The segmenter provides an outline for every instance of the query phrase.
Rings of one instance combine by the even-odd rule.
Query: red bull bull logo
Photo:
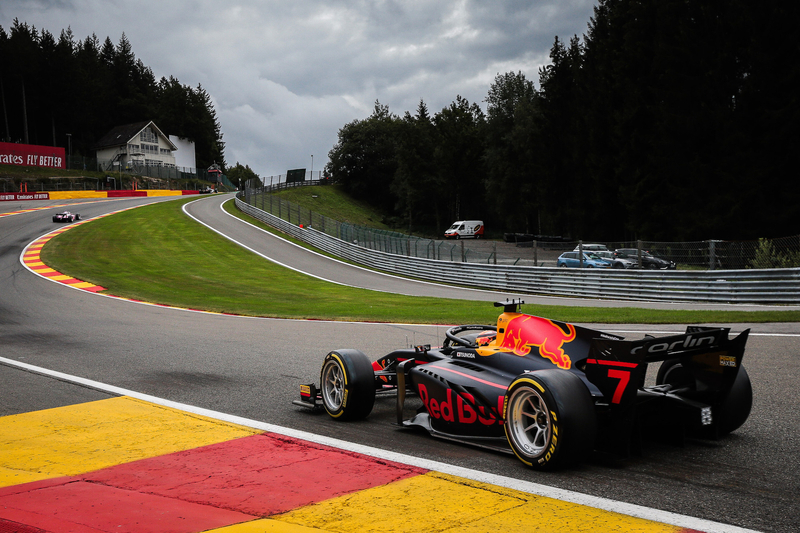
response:
[[[574,326],[570,324],[565,324],[567,331],[557,324],[547,319],[526,315],[519,314],[510,319],[507,324],[499,348],[509,350],[520,356],[527,356],[531,351],[532,347],[537,347],[540,355],[548,359],[558,367],[564,369],[571,369],[571,358],[563,351],[563,344],[570,342],[576,338],[576,332]]]

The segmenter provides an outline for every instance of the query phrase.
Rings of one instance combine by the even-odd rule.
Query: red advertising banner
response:
[[[0,142],[0,164],[4,164],[22,166],[30,166],[65,169],[65,149],[62,147],[56,147]]]

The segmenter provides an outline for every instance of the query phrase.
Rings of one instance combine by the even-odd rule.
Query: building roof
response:
[[[111,130],[96,143],[95,148],[97,150],[109,147],[126,145],[133,139],[144,129],[149,126],[156,130],[157,134],[167,142],[172,150],[176,150],[179,148],[151,121],[144,121],[116,127]]]

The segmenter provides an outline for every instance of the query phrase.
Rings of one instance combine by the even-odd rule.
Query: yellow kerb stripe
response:
[[[67,475],[74,475],[136,460],[194,448],[260,433],[256,430],[219,421],[127,397],[119,397],[110,399],[0,418],[0,486],[7,486]]]
[[[546,531],[559,532],[596,531],[599,523],[604,531],[621,531],[639,533],[662,532],[674,533],[682,528],[584,506],[442,474],[434,472],[347,495],[302,508],[273,518],[287,523],[334,532],[390,532],[399,533],[425,531],[472,533],[495,533],[499,531]],[[375,516],[404,517],[399,520],[376,520]],[[259,531],[251,529],[228,529],[224,532]]]

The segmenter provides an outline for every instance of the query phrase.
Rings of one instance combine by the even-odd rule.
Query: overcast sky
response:
[[[538,85],[538,69],[549,62],[549,52],[556,36],[564,41],[585,34],[595,0],[405,0],[238,0],[135,0],[1,0],[0,25],[8,32],[15,18],[58,36],[69,26],[78,42],[95,33],[102,43],[107,36],[117,46],[124,31],[137,58],[152,69],[157,79],[173,76],[186,86],[202,85],[211,96],[224,137],[226,163],[248,165],[262,177],[286,173],[286,169],[307,168],[321,170],[343,124],[369,116],[377,99],[397,115],[415,111],[422,98],[433,115],[461,96],[483,108],[488,89],[497,74],[520,70]]]

